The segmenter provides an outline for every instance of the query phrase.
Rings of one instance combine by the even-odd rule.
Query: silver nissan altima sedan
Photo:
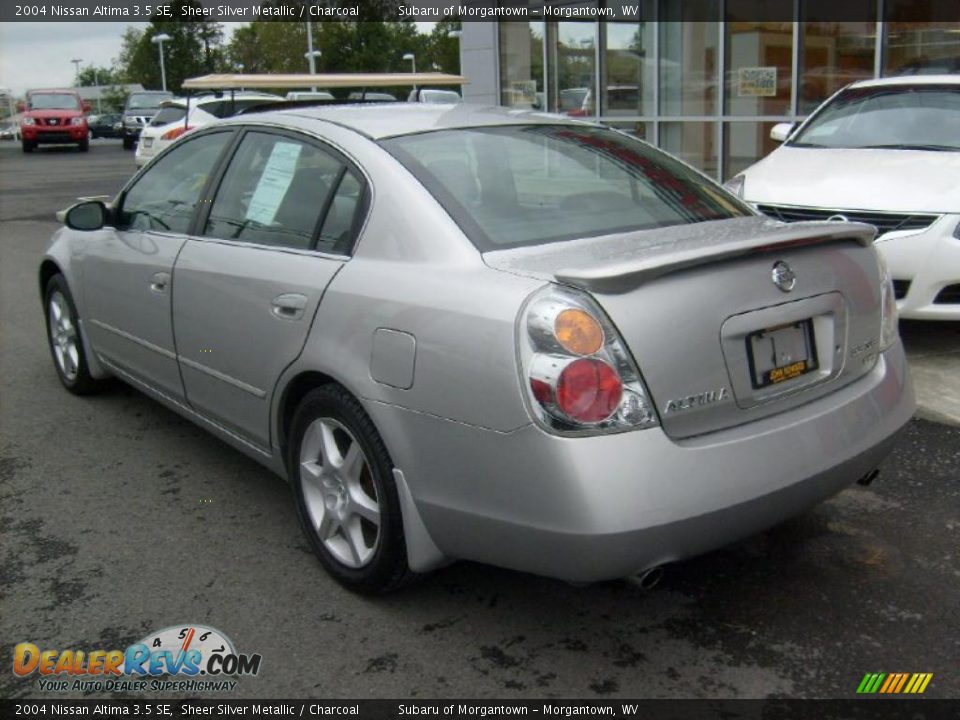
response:
[[[455,559],[468,559],[579,582],[633,575],[723,545],[787,519],[860,479],[870,479],[915,409],[889,276],[873,247],[872,226],[824,222],[785,224],[764,218],[713,181],[626,133],[558,116],[456,105],[389,105],[294,109],[242,116],[186,135],[140,171],[111,203],[84,201],[67,210],[38,271],[54,364],[64,387],[76,394],[91,393],[111,375],[133,385],[291,481],[302,526],[325,569],[356,591],[382,592]]]

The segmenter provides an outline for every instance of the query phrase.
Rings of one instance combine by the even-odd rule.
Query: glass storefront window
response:
[[[787,115],[791,113],[793,22],[756,22],[735,20],[739,10],[747,18],[752,5],[744,0],[728,0],[727,7],[726,42],[725,115]]]
[[[544,22],[523,23],[501,22],[499,28],[500,78],[501,104],[510,107],[541,109],[545,107],[543,90],[543,48]]]
[[[718,0],[706,0],[698,4],[661,0],[659,9],[660,55],[659,69],[660,77],[660,112],[664,115],[709,115],[718,113],[719,23],[705,19],[718,16]]]
[[[604,51],[602,67],[601,115],[609,116],[622,115],[648,115],[654,113],[653,100],[654,74],[656,70],[656,59],[654,55],[654,37],[655,27],[652,22],[635,23],[606,23],[601,26],[602,47]]]
[[[960,73],[960,22],[891,22],[886,23],[883,65],[883,75],[912,75]]]
[[[684,121],[685,122],[664,122],[660,124],[660,147],[710,176],[718,178],[717,127],[715,122]]]
[[[826,99],[849,83],[874,77],[877,5],[876,0],[848,0],[862,21],[854,22],[829,22],[821,20],[835,14],[836,0],[805,0],[802,6],[800,69],[798,96],[798,113],[804,115],[809,114]]]
[[[596,106],[596,90],[594,81],[596,68],[595,41],[597,25],[591,22],[556,22],[555,42],[551,42],[551,70],[555,83],[556,93],[551,96],[551,104],[555,104],[558,111],[573,116],[594,116]]]
[[[770,139],[770,131],[776,122],[737,121],[725,123],[723,128],[724,158],[724,181],[730,179],[771,152],[780,144]]]

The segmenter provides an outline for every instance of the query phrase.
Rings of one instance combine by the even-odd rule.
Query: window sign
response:
[[[742,97],[775,97],[777,93],[777,66],[769,67],[747,67],[738,69],[738,95]]]
[[[514,106],[536,107],[537,103],[537,84],[535,80],[513,80],[510,84]]]
[[[292,181],[302,147],[299,143],[276,142],[261,175],[246,213],[246,219],[265,225],[270,224],[274,219]]]

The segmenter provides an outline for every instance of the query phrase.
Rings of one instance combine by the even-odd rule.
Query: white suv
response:
[[[229,117],[256,105],[283,101],[281,97],[271,94],[247,91],[234,93],[232,97],[228,94],[203,96],[189,99],[189,118],[187,114],[188,99],[178,98],[163,102],[160,110],[150,123],[142,131],[135,155],[135,165],[141,167],[182,135],[196,128],[210,123],[222,118]]]

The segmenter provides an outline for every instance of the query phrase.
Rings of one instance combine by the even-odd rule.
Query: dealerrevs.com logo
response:
[[[18,677],[25,678],[38,674],[38,690],[59,692],[174,691],[193,692],[233,690],[237,684],[236,676],[256,676],[260,669],[261,655],[237,653],[231,639],[214,628],[198,625],[172,626],[151,634],[124,649],[65,650],[41,649],[35,644],[27,642],[17,644],[14,649],[13,672]]]

